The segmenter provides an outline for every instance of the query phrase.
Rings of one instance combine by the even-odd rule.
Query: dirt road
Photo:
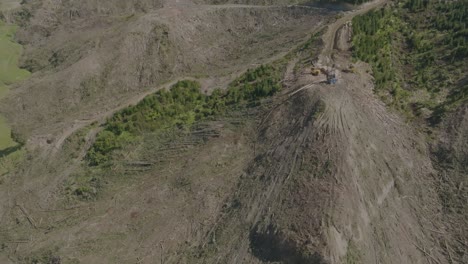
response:
[[[338,31],[346,22],[351,21],[353,17],[366,13],[372,9],[380,7],[384,5],[388,0],[377,0],[372,2],[366,3],[362,5],[357,9],[352,11],[345,12],[343,16],[330,25],[327,31],[323,36],[324,47],[319,57],[319,63],[326,66],[332,66],[332,58],[331,58],[334,47],[335,42],[335,38]]]

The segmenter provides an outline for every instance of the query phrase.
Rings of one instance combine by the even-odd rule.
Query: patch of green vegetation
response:
[[[362,263],[361,256],[361,254],[354,243],[351,241],[350,240],[345,258],[345,263],[348,264],[358,264]]]
[[[2,150],[10,148],[15,146],[16,144],[11,137],[11,132],[10,128],[7,123],[5,118],[2,116],[0,116],[0,150]]]
[[[12,41],[13,37],[18,27],[11,25],[7,25],[0,20],[0,99],[4,97],[8,91],[8,86],[18,81],[24,80],[29,76],[30,72],[18,68],[18,60],[22,50],[22,46]],[[0,116],[0,150],[8,148],[14,147],[16,144],[10,136],[10,128],[6,122],[5,118]]]
[[[443,115],[467,100],[468,96],[468,83],[464,80],[468,66],[467,60],[468,50],[468,31],[467,27],[468,5],[467,0],[446,2],[427,0],[406,0],[397,2],[396,7],[373,11],[353,19],[353,52],[355,57],[371,64],[375,78],[376,92],[390,105],[401,111],[411,118],[415,118],[422,115],[422,109],[426,109],[431,112],[430,116],[423,116],[436,125]]]
[[[85,127],[75,132],[69,137],[66,140],[63,146],[64,152],[64,154],[68,156],[72,159],[77,159],[81,153],[82,149],[85,147],[86,139],[87,134],[89,133],[91,129],[95,128],[95,125],[92,125]]]
[[[139,141],[139,137],[146,133],[165,131],[172,129],[189,130],[195,122],[212,118],[224,114],[229,110],[258,105],[262,98],[272,95],[281,89],[281,67],[267,66],[263,65],[253,70],[249,70],[239,78],[231,83],[227,91],[223,91],[219,89],[214,90],[210,96],[201,91],[199,82],[191,81],[181,81],[172,86],[170,90],[161,90],[145,98],[139,104],[127,108],[117,113],[106,122],[104,130],[98,134],[96,141],[86,157],[92,167],[110,162],[112,152]]]
[[[58,254],[59,248],[58,246],[54,246],[54,247],[47,249],[38,250],[30,256],[27,256],[20,259],[21,263],[27,263],[36,264],[49,263],[53,264],[58,263],[62,263],[61,258]]]
[[[24,160],[26,156],[26,152],[24,149],[20,149],[13,152],[8,155],[2,156],[0,156],[0,184],[2,184],[3,180],[3,176],[7,175],[8,173],[18,167]]]
[[[314,115],[313,113],[314,118],[317,118],[325,112],[326,108],[326,104],[323,100],[319,100],[314,107]]]
[[[87,170],[83,173],[75,175],[76,176],[70,178],[65,184],[65,192],[71,197],[86,201],[95,200],[98,196],[99,191],[102,187],[103,183],[101,178],[96,176],[94,171]]]
[[[401,89],[402,81],[399,77],[400,75],[400,65],[396,65],[395,55],[398,51],[394,49],[395,33],[402,27],[402,23],[389,9],[380,9],[382,10],[372,11],[362,16],[358,16],[353,19],[353,29],[354,35],[353,40],[354,56],[361,60],[370,63],[372,67],[375,80],[376,92],[383,97],[390,94],[392,99],[386,101],[397,109],[405,111],[407,107],[406,100],[409,95],[406,91]]]
[[[223,97],[226,105],[229,106],[241,105],[247,103],[251,106],[256,105],[260,99],[270,96],[274,94],[281,89],[281,74],[283,71],[279,65],[278,67],[272,66],[266,66],[262,65],[254,70],[249,70],[242,76],[229,85],[227,93]]]
[[[22,46],[18,44],[13,41],[14,34],[16,33],[17,27],[13,25],[7,25],[0,21],[0,78],[1,82],[5,85],[9,85],[18,81],[24,80],[26,78],[31,74],[28,71],[18,68],[18,59],[21,54],[22,50]]]
[[[350,3],[350,4],[359,5],[370,1],[372,0],[343,0],[343,2]]]

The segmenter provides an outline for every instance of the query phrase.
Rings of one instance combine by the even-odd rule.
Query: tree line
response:
[[[87,159],[90,165],[95,166],[109,161],[111,153],[115,150],[120,148],[137,140],[139,135],[144,133],[172,129],[189,129],[195,122],[224,114],[228,109],[256,104],[263,98],[275,94],[281,87],[281,80],[280,71],[277,67],[263,65],[253,70],[249,70],[239,78],[230,84],[227,90],[216,89],[209,95],[202,92],[199,82],[186,80],[178,82],[168,90],[164,89],[146,97],[138,104],[121,110],[106,122],[104,130],[98,134],[97,139],[87,155]]]
[[[467,58],[468,54],[468,31],[467,27],[468,17],[468,1],[405,0],[398,2],[392,6],[353,18],[353,54],[356,58],[370,63],[375,77],[376,91],[390,104],[410,115],[419,116],[421,108],[427,108],[433,111],[432,121],[439,119],[443,113],[465,101],[468,88],[460,81],[468,68]],[[429,99],[419,101],[411,96],[417,91],[423,89],[430,95]],[[448,96],[444,97],[443,90],[448,91]]]

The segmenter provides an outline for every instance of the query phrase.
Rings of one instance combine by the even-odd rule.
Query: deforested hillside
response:
[[[18,25],[17,34],[8,35],[25,48],[18,65],[33,74],[25,80],[8,85],[9,92],[0,105],[12,128],[11,138],[17,142],[14,149],[0,151],[0,263],[222,263],[283,264],[432,263],[467,263],[466,203],[468,129],[464,43],[464,6],[456,2],[443,6],[435,1],[346,1],[338,3],[297,1],[133,0],[40,1],[23,1],[3,12],[3,22]],[[358,7],[348,4],[366,2]]]
[[[97,1],[60,3],[48,1],[26,3],[22,12],[28,13],[26,25],[17,34],[18,41],[24,45],[25,51],[21,66],[34,73],[33,77],[12,92],[22,101],[6,100],[2,111],[7,114],[20,134],[53,134],[69,124],[63,124],[64,119],[91,119],[97,113],[122,103],[126,98],[142,93],[178,77],[209,78],[221,86],[248,65],[264,62],[303,41],[307,34],[326,20],[324,14],[312,9],[302,7],[264,6],[198,6],[181,1],[176,3],[170,1],[159,8],[132,11],[125,5],[117,12],[105,11],[107,5]],[[101,15],[84,15],[67,15],[72,8],[83,10],[102,10]]]

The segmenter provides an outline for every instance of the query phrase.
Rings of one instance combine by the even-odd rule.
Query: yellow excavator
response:
[[[314,76],[318,76],[321,72],[321,69],[313,67],[311,70],[311,74]]]
[[[324,68],[312,67],[311,70],[311,74],[315,76],[318,76],[320,74],[328,75],[328,73],[326,69]]]
[[[337,82],[337,77],[334,70],[327,71],[325,68],[321,68],[313,67],[311,69],[311,73],[313,76],[317,76],[320,74],[326,75],[327,77],[327,83],[330,84],[336,84]]]

